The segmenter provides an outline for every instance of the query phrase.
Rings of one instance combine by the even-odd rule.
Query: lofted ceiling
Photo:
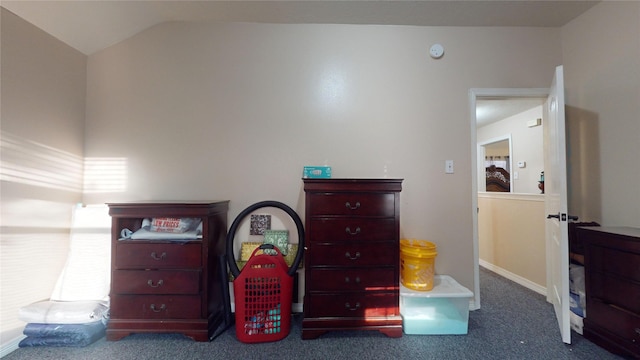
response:
[[[272,23],[361,24],[433,26],[512,26],[557,27],[564,25],[599,2],[583,0],[513,0],[509,1],[497,0],[352,0],[330,1],[305,0],[291,1],[268,0],[252,1],[241,0],[219,1],[215,0],[199,1],[110,0],[54,1],[2,0],[1,6],[85,54],[89,55],[126,39],[154,25],[168,21],[222,21]]]
[[[296,24],[361,24],[427,26],[508,26],[559,27],[566,24],[599,2],[582,0],[508,0],[378,0],[374,1],[364,0],[322,1],[307,0],[291,1],[267,0],[253,1],[239,0],[219,1],[215,0],[203,1],[128,0],[36,1],[23,0],[15,1],[2,0],[1,6],[86,55],[90,55],[126,39],[146,29],[163,22],[172,21],[189,21],[246,22]],[[479,122],[486,122],[507,117],[532,108],[531,99],[479,100],[478,107],[483,109],[477,116]]]

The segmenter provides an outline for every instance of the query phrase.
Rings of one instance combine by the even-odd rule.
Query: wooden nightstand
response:
[[[586,297],[586,316],[584,320],[584,337],[614,353],[625,356],[640,358],[640,229],[627,227],[584,227],[576,229],[578,236],[584,244],[585,287]]]
[[[174,202],[108,203],[112,220],[112,271],[110,317],[107,330],[107,340],[116,340],[133,333],[157,332],[168,333],[181,333],[198,341],[209,341],[232,323],[225,257],[228,201],[210,202]],[[126,229],[133,231],[140,229],[143,219],[156,217],[195,218],[202,219],[202,238],[188,241],[154,240],[149,239],[121,240],[121,230]]]

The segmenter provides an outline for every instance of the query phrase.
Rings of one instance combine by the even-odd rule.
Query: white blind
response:
[[[62,229],[37,229],[41,232],[30,232],[25,229],[20,229],[23,233],[12,233],[11,229],[3,227],[3,231],[0,243],[1,252],[0,257],[0,322],[2,326],[0,333],[0,343],[4,344],[20,335],[26,324],[16,318],[20,308],[36,301],[47,299],[50,295],[67,257],[69,240],[69,234],[59,231]]]

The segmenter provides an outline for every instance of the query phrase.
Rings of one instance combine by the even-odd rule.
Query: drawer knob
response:
[[[345,205],[345,207],[351,210],[355,210],[359,208],[362,205],[358,202],[357,201],[353,207],[350,202],[346,202]]]
[[[345,283],[350,283],[351,279],[349,277],[345,277]],[[360,283],[360,278],[357,276],[356,275],[355,282],[356,283]]]
[[[156,308],[156,306],[155,304],[151,304],[150,307],[151,310],[155,312],[160,312],[166,310],[166,306],[165,304],[161,304],[160,308]]]
[[[156,284],[153,283],[153,280],[149,279],[147,283],[150,287],[156,288],[163,285],[163,281],[162,279],[158,280]]]
[[[357,302],[354,307],[351,306],[349,302],[345,303],[345,308],[351,311],[354,311],[360,308],[360,304],[361,303]]]
[[[355,260],[360,258],[360,252],[356,252],[354,257],[350,253],[350,252],[347,251],[345,254],[345,257],[351,260]]]
[[[166,258],[166,252],[162,252],[162,253],[159,257],[156,252],[152,252],[151,255],[151,257],[155,260],[162,260]]]
[[[347,226],[345,230],[347,234],[352,235],[358,235],[361,231],[360,227],[358,227],[354,230],[356,231],[351,231],[351,228]]]

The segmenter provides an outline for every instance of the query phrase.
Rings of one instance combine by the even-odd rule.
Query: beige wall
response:
[[[583,221],[596,221],[604,225],[640,226],[640,115],[640,2],[607,2],[599,4],[562,28],[563,58],[565,74],[568,144],[569,210]]]
[[[546,256],[545,233],[544,196],[532,194],[479,193],[478,198],[478,207],[479,257],[482,264],[486,267],[511,278],[521,284],[546,295]]]
[[[396,177],[405,179],[401,198],[401,236],[429,239],[438,245],[437,273],[451,275],[467,288],[474,289],[472,216],[470,119],[467,91],[479,87],[548,87],[555,66],[561,64],[559,29],[537,28],[477,28],[380,26],[234,24],[191,24],[178,22],[161,24],[115,46],[89,57],[86,136],[86,155],[90,157],[127,157],[127,189],[123,192],[85,195],[86,202],[174,198],[197,199],[219,198],[231,200],[230,220],[249,204],[270,198],[289,204],[303,216],[302,166],[324,164],[332,166],[334,177]],[[441,42],[447,51],[443,58],[435,61],[427,55],[430,44]],[[444,161],[455,160],[455,174],[444,174]]]
[[[86,56],[62,43],[2,8],[1,29],[1,144],[2,170],[0,176],[1,210],[0,301],[2,305],[0,316],[0,342],[2,346],[21,334],[25,324],[16,318],[19,307],[49,297],[66,258],[72,206],[82,200],[82,160],[84,140],[84,124],[86,69]]]

